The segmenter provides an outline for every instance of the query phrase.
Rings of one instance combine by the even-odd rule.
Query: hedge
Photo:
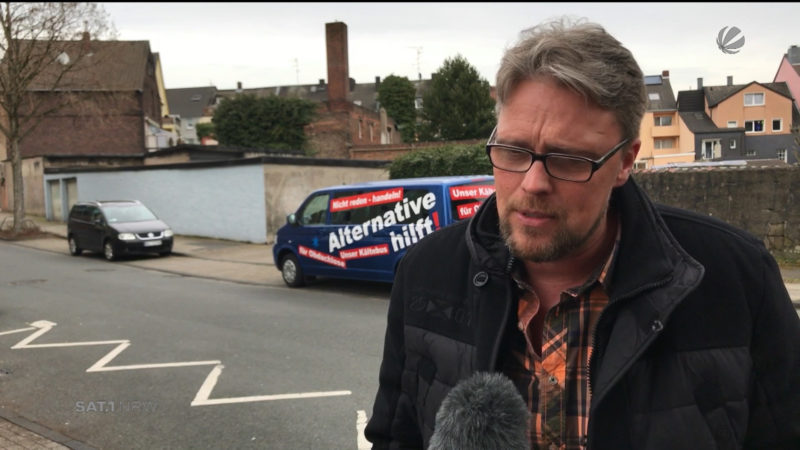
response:
[[[441,176],[492,174],[492,167],[486,154],[484,145],[479,144],[471,145],[451,145],[415,150],[395,159],[390,166],[389,173],[391,179]]]

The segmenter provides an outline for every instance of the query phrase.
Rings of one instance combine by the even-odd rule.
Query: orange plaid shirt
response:
[[[620,233],[618,228],[615,246],[608,258],[583,285],[562,292],[560,302],[545,315],[541,339],[541,356],[534,351],[531,322],[539,310],[540,303],[532,288],[522,280],[519,264],[513,276],[519,291],[517,332],[507,337],[509,345],[502,371],[512,379],[525,400],[532,414],[528,432],[531,449],[580,449],[585,447],[591,396],[589,385],[589,360],[593,347],[593,335],[596,324],[608,300],[604,283],[611,268],[619,243]]]

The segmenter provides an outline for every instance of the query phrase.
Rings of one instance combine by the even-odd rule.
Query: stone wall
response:
[[[800,166],[782,168],[698,169],[668,172],[664,171],[640,172],[633,176],[654,201],[687,209],[712,216],[744,229],[763,239],[767,248],[773,251],[800,252]]]

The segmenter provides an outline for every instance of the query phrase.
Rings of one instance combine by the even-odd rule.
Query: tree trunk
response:
[[[14,233],[18,233],[22,231],[22,223],[25,216],[24,201],[24,183],[22,171],[22,165],[18,137],[11,137],[8,141],[11,154],[12,164],[13,198],[14,214]]]

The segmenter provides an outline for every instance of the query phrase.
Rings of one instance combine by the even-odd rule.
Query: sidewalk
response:
[[[217,239],[176,235],[174,239],[172,257],[163,258],[157,257],[148,258],[126,259],[126,263],[134,266],[183,275],[269,286],[285,286],[280,273],[273,264],[272,245],[248,243]],[[62,253],[67,253],[66,232],[66,223],[48,222],[44,218],[32,216],[30,218],[45,232],[53,236],[47,238],[15,241],[14,244]],[[0,211],[0,223],[13,215],[7,211]]]
[[[223,240],[175,235],[172,256],[163,258],[159,257],[131,259],[125,262],[134,266],[176,274],[267,286],[285,286],[272,258],[272,245],[254,244]],[[19,418],[7,421],[0,410],[0,448],[44,449],[87,448],[75,442]],[[38,217],[31,217],[43,231],[49,233],[51,237],[27,240],[14,241],[13,244],[64,254],[68,253],[66,238],[66,223],[50,222]],[[800,311],[800,268],[781,269],[787,288],[796,308]],[[0,224],[6,218],[11,216],[10,212],[0,211]]]

